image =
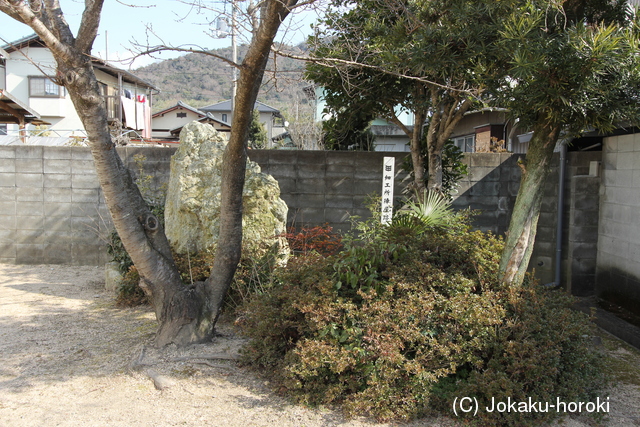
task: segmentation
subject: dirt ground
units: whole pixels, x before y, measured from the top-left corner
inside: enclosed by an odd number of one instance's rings
[[[160,351],[150,346],[156,325],[154,315],[148,308],[122,309],[114,307],[114,295],[104,290],[103,268],[59,266],[20,266],[0,264],[0,426],[154,426],[270,426],[384,426],[366,419],[346,420],[338,411],[327,409],[311,409],[293,405],[270,391],[269,385],[251,372],[237,367],[234,360],[243,340],[225,326],[211,344],[192,346],[186,349],[167,348]],[[640,353],[605,336],[605,346],[618,362],[618,385],[611,392],[608,426],[640,426]],[[406,426],[458,426],[452,413],[451,418],[418,420]],[[589,425],[589,420],[567,418],[558,424],[579,427]]]

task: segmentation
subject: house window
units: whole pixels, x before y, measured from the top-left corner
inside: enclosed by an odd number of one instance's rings
[[[0,135],[7,135],[7,124],[0,124]]]
[[[46,77],[34,76],[29,76],[29,97],[48,97],[61,98],[65,96],[65,88],[54,83],[50,78]]]
[[[465,136],[453,138],[454,144],[463,152],[475,152],[475,137],[476,136],[472,135]]]
[[[274,114],[273,121],[273,125],[276,127],[284,127],[285,125],[285,121],[284,117],[280,116],[275,116]]]
[[[226,123],[227,123],[227,114],[223,114],[221,115],[222,117],[222,121]]]
[[[177,114],[176,112],[176,117],[181,118],[186,118],[187,116],[186,112],[178,112]]]

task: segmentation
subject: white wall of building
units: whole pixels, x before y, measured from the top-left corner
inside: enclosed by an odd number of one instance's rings
[[[82,125],[75,111],[74,105],[67,93],[61,98],[29,97],[29,76],[41,76],[45,73],[50,76],[56,76],[56,62],[48,49],[41,47],[26,47],[19,51],[11,52],[6,61],[6,77],[7,91],[33,110],[40,114],[43,120],[51,123],[50,129],[66,130],[83,129]],[[18,125],[8,125],[8,129],[18,130]]]
[[[197,114],[191,110],[179,107],[158,116],[154,116],[152,120],[152,125],[153,129],[152,136],[154,138],[160,138],[164,139],[171,138],[170,130],[177,128],[198,119],[202,117],[202,115]],[[180,117],[178,116],[186,113],[186,117]]]
[[[39,114],[43,120],[52,124],[47,127],[52,136],[63,136],[84,134],[84,127],[76,111],[73,103],[68,93],[62,88],[63,93],[62,97],[44,97],[30,96],[29,87],[29,77],[56,76],[56,63],[49,49],[42,47],[32,47],[28,46],[19,50],[11,52],[6,60],[6,90],[13,96]],[[118,78],[94,68],[97,80],[112,87],[118,87]],[[131,83],[123,82],[122,87],[131,91],[133,95],[148,95],[148,87],[139,87]],[[10,132],[18,131],[18,125],[8,124],[6,129]],[[32,130],[32,125],[27,128]]]

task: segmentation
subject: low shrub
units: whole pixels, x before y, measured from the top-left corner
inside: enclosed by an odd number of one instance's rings
[[[303,227],[298,231],[292,226],[285,235],[291,250],[295,255],[304,255],[311,251],[315,251],[322,255],[334,255],[342,249],[342,239],[340,235],[334,232],[332,227],[327,224],[323,226],[307,227]]]
[[[496,337],[482,352],[483,365],[478,369],[460,371],[441,380],[434,389],[434,407],[449,411],[454,397],[469,396],[477,397],[480,408],[492,407],[494,402],[529,402],[539,402],[539,412],[489,412],[482,410],[473,418],[479,425],[535,426],[561,415],[563,411],[554,409],[558,399],[564,402],[594,402],[605,390],[608,380],[603,356],[591,350],[590,328],[585,315],[570,308],[573,299],[561,291],[547,290],[530,280],[522,288],[512,292],[506,291],[501,293],[502,303],[506,310],[506,317],[496,332]],[[603,417],[603,413],[593,415]]]
[[[370,415],[380,420],[409,419],[433,410],[451,412],[451,402],[455,396],[497,397],[567,398],[587,397],[600,390],[599,359],[590,353],[582,336],[586,334],[584,317],[568,309],[569,299],[558,293],[545,290],[530,281],[520,289],[507,289],[497,280],[497,268],[503,242],[492,235],[470,230],[467,220],[458,216],[457,224],[444,228],[421,227],[418,234],[407,221],[384,228],[369,222],[361,226],[358,240],[346,238],[343,252],[326,258],[312,252],[292,259],[286,268],[276,273],[276,282],[271,291],[253,298],[241,308],[240,325],[250,341],[243,351],[243,362],[269,374],[278,387],[300,402],[311,404],[342,404],[348,415]],[[536,414],[505,414],[486,422],[497,425],[520,425],[536,422]]]

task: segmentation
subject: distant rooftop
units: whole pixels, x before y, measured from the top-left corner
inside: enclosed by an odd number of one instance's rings
[[[231,112],[231,100],[226,100],[221,102],[198,108],[200,111],[209,112]],[[254,108],[261,112],[269,112],[278,114],[281,112],[277,109],[272,107],[258,101],[256,101]]]

